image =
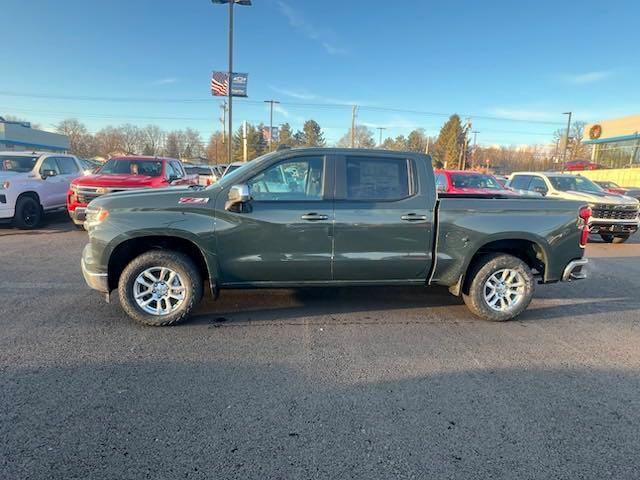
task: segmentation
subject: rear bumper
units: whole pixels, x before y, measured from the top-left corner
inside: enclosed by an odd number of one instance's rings
[[[87,269],[84,259],[82,259],[81,262],[82,271],[85,281],[89,287],[95,290],[99,291],[103,293],[109,293],[108,282],[108,278],[107,273],[101,273],[93,272]]]
[[[574,260],[568,263],[563,272],[562,281],[566,282],[571,281],[585,279],[587,275],[584,267],[588,264],[588,259],[584,258],[580,259]]]

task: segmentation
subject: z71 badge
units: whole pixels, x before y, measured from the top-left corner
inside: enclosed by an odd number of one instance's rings
[[[181,197],[179,200],[179,204],[203,204],[208,202],[210,198],[206,197]]]

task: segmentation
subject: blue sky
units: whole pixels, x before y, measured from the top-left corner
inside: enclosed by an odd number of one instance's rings
[[[307,117],[319,121],[329,142],[337,141],[349,128],[352,103],[360,105],[358,124],[387,127],[383,134],[394,136],[420,126],[435,135],[446,117],[427,113],[471,115],[480,144],[549,143],[552,132],[565,122],[562,112],[572,110],[576,118],[587,121],[640,113],[640,63],[638,59],[640,2],[634,1],[432,1],[254,0],[253,7],[236,7],[234,71],[249,72],[249,101],[234,101],[234,125],[243,120],[268,123],[268,109],[261,101],[272,98],[283,102],[274,117],[275,125],[287,121],[298,129]],[[166,129],[192,127],[206,137],[219,126],[219,101],[208,94],[211,70],[227,68],[227,8],[204,0],[128,0],[93,1],[1,0],[3,40],[0,44],[0,113],[21,116],[47,127],[66,117],[80,118],[92,132],[109,123],[157,124]]]

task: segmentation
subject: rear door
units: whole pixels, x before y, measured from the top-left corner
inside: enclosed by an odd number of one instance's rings
[[[435,200],[433,172],[425,156],[406,157],[401,155],[370,153],[355,153],[336,158],[336,188],[334,242],[334,279],[338,281],[416,281],[426,279],[432,260],[432,244]]]
[[[333,218],[333,195],[330,162],[324,155],[297,155],[279,161],[254,174],[250,178],[238,179],[238,183],[247,183],[252,199],[241,212],[227,211],[224,206],[228,196],[228,188],[218,196],[216,207],[216,234],[220,269],[223,284],[239,284],[322,282],[331,280],[331,269]]]

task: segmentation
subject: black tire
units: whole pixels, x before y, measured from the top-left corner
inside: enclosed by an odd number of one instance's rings
[[[617,244],[623,243],[627,241],[630,237],[630,235],[628,234],[625,234],[621,235],[615,235],[612,241],[612,243]]]
[[[200,272],[192,260],[186,255],[178,252],[167,250],[154,250],[145,253],[133,259],[124,269],[119,280],[118,290],[120,302],[125,312],[134,320],[139,323],[150,326],[166,326],[178,323],[186,319],[194,308],[201,300],[203,293],[203,282]],[[177,273],[183,280],[185,295],[181,305],[174,311],[164,315],[158,315],[147,313],[137,303],[134,297],[134,284],[137,277],[145,270],[154,267],[167,267]]]
[[[534,278],[530,268],[520,259],[511,255],[498,253],[489,254],[479,258],[471,267],[467,274],[465,282],[466,288],[462,294],[464,302],[473,314],[485,320],[498,322],[505,321],[515,318],[527,308],[533,296],[534,290]],[[501,311],[496,310],[491,307],[485,298],[485,283],[495,273],[505,269],[515,270],[523,277],[522,298],[511,308]]]
[[[41,225],[43,217],[43,211],[42,207],[34,197],[26,195],[18,198],[16,205],[14,217],[14,222],[17,227],[21,229],[35,229]]]
[[[608,243],[613,243],[614,241],[614,235],[612,234],[600,234],[600,236],[603,242]]]
[[[77,224],[79,223],[72,222],[77,230],[84,231],[85,231],[85,228],[83,223]]]

